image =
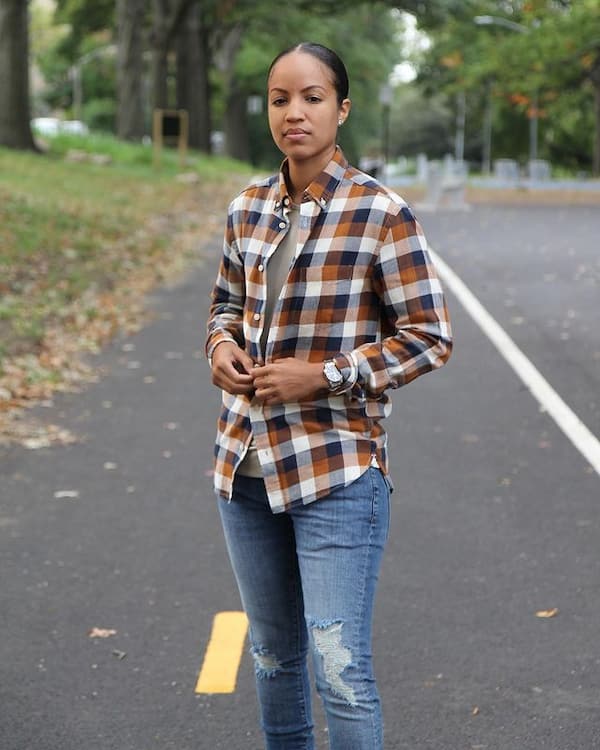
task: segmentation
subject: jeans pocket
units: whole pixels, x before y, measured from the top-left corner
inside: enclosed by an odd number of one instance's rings
[[[389,532],[390,517],[389,486],[383,473],[379,468],[371,467],[369,472],[371,483],[371,522],[372,526],[383,525],[384,534],[382,539],[387,540]]]

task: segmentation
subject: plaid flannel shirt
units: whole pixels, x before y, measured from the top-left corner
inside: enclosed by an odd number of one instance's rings
[[[215,347],[223,341],[234,341],[259,364],[290,356],[316,363],[334,358],[347,377],[339,390],[314,400],[263,406],[250,396],[224,393],[215,449],[215,487],[217,494],[231,499],[233,477],[254,435],[272,512],[282,512],[297,504],[311,502],[358,478],[375,461],[387,476],[388,468],[386,434],[380,421],[392,411],[387,389],[397,388],[443,364],[451,353],[451,332],[443,293],[421,229],[405,201],[369,176],[350,166],[339,148],[323,172],[306,189],[300,208],[298,239],[294,259],[274,310],[264,353],[261,348],[269,260],[288,231],[289,196],[284,176],[286,161],[279,174],[247,188],[230,204],[221,263],[212,296],[206,350],[209,359]]]

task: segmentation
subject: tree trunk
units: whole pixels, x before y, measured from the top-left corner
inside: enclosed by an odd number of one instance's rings
[[[225,124],[225,134],[226,154],[231,157],[243,161],[250,161],[246,96],[240,91],[237,79],[233,76],[229,84],[226,101]]]
[[[596,56],[590,77],[594,88],[594,109],[595,117],[594,140],[593,150],[592,173],[594,177],[600,177],[600,50]]]
[[[168,51],[169,47],[168,30],[168,11],[164,0],[154,0],[153,15],[152,52],[152,108],[167,108],[169,104],[167,79],[168,71]]]
[[[28,6],[27,0],[0,0],[0,144],[11,148],[36,150],[30,126],[29,78],[29,51]]]
[[[144,136],[144,92],[143,79],[144,75],[143,56],[143,31],[146,7],[146,0],[117,0],[118,68],[117,73],[118,91],[117,132],[120,139],[139,140]]]
[[[177,33],[190,7],[196,4],[198,0],[153,0],[153,29],[151,37],[153,51],[152,70],[152,102],[154,108],[166,108],[170,107],[168,80],[168,56],[172,41]]]
[[[177,60],[177,107],[188,111],[189,121],[189,146],[210,153],[211,148],[210,139],[211,123],[210,114],[209,59],[206,29],[202,25],[198,5],[190,8],[180,29],[176,44]]]
[[[230,30],[224,41],[221,52],[221,65],[225,74],[226,86],[226,102],[224,129],[225,133],[225,146],[227,155],[245,161],[249,161],[249,142],[247,122],[247,108],[246,97],[240,89],[238,80],[235,74],[235,63],[238,52],[241,46],[243,30],[240,24]]]

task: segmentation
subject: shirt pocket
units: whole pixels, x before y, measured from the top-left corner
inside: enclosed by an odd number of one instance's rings
[[[304,269],[305,273],[304,283],[305,287],[305,300],[312,309],[316,311],[317,324],[328,325],[343,322],[346,318],[347,312],[351,304],[351,297],[353,270],[352,266],[331,266],[325,265],[320,267],[308,267]]]
[[[353,275],[353,266],[331,266],[325,265],[318,267],[308,267],[304,269],[304,281],[307,286],[307,294],[321,295],[322,296],[349,293]]]

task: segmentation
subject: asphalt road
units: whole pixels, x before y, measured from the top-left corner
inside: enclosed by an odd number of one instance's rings
[[[215,612],[240,608],[218,523],[210,476],[217,397],[201,354],[207,303],[219,251],[217,242],[201,267],[178,287],[159,291],[151,300],[157,319],[137,335],[114,342],[97,360],[107,374],[83,393],[62,396],[37,416],[67,427],[82,438],[73,446],[30,451],[17,447],[0,449],[0,750],[260,750],[250,655],[243,656],[236,692],[230,695],[193,694]],[[394,393],[395,411],[388,423],[394,483],[392,530],[384,565],[375,620],[375,659],[383,700],[388,750],[593,750],[600,747],[600,480],[450,293],[456,350],[448,366]],[[421,217],[430,241],[592,431],[600,436],[600,209],[479,207],[468,213],[427,214]],[[322,715],[317,711],[319,749],[327,747]],[[115,630],[109,638],[89,637],[92,628]],[[556,608],[555,617],[539,618],[535,613]]]

